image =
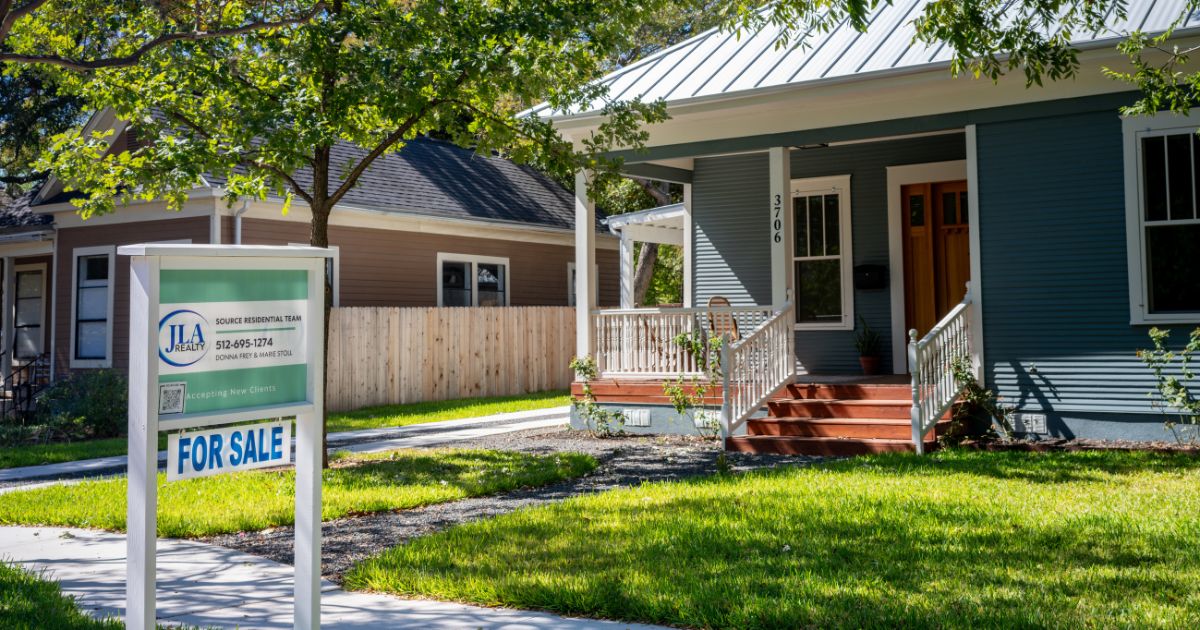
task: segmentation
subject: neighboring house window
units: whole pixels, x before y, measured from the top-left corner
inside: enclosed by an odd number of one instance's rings
[[[853,303],[849,176],[798,179],[792,181],[793,205],[794,294],[796,313],[796,327],[802,329],[852,329],[854,320],[852,310]]]
[[[486,257],[457,254],[439,253],[437,257],[438,275],[438,306],[509,306],[509,260],[505,258]]]
[[[326,277],[332,288],[332,307],[340,307],[340,246],[330,245],[326,248],[332,250],[333,256],[330,258],[326,258]],[[298,247],[308,247],[309,243],[289,243],[289,246]]]
[[[1152,119],[1134,118],[1125,120],[1126,192],[1131,314],[1132,323],[1191,323],[1200,321],[1200,258],[1196,254],[1200,236],[1200,140],[1196,135],[1197,123],[1178,116],[1162,114]]]
[[[45,310],[45,284],[46,266],[42,264],[18,266],[14,268],[16,289],[15,295],[14,344],[14,357],[25,359],[39,356],[43,351],[43,323]]]
[[[72,320],[73,327],[71,341],[72,347],[71,368],[111,367],[113,295],[114,261],[114,248],[110,246],[99,247],[81,248],[74,250]]]
[[[576,267],[574,262],[568,262],[568,306],[576,306]],[[599,266],[595,264],[594,271],[592,288],[593,302],[598,304]]]

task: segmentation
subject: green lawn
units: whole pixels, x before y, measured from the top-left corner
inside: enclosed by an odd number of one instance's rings
[[[517,396],[465,399],[372,407],[349,412],[330,414],[328,426],[330,432],[336,432],[400,426],[562,406],[570,404],[571,399],[567,391],[550,391]],[[80,441],[69,443],[11,447],[0,447],[0,469],[64,462],[127,454],[127,438]],[[160,449],[166,448],[166,434],[160,436]]]
[[[349,412],[330,414],[327,430],[334,432],[405,426],[409,425],[555,407],[571,405],[571,397],[565,389],[514,396],[463,399],[371,407]]]
[[[1200,627],[1200,458],[1108,452],[1037,454],[949,451],[927,457],[893,456],[838,461],[815,466],[685,482],[652,484],[594,495],[459,526],[387,551],[347,574],[346,587],[597,617],[705,628],[884,627]]]
[[[531,486],[543,485],[585,474],[597,465],[591,456],[570,453],[542,456],[510,452],[471,450],[403,450],[376,454],[341,457],[324,475],[322,503],[324,520],[365,513],[404,509]],[[237,473],[166,483],[164,474],[159,476],[158,534],[169,537],[194,537],[224,533],[259,530],[294,522],[294,471],[288,470]],[[0,525],[52,525],[124,530],[126,518],[126,479],[120,478],[0,494]]]
[[[118,619],[102,620],[94,619],[79,611],[72,597],[63,595],[55,582],[48,581],[19,567],[0,562],[0,628],[15,630],[40,630],[48,628],[67,630],[118,630],[124,627]]]

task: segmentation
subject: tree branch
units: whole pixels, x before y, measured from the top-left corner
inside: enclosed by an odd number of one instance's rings
[[[80,72],[85,72],[99,69],[130,66],[135,65],[147,54],[160,47],[179,41],[200,41],[227,37],[303,23],[315,17],[325,6],[324,0],[318,0],[310,10],[299,16],[277,21],[257,21],[234,27],[212,31],[192,31],[177,33],[164,33],[144,43],[134,51],[127,55],[91,60],[76,59],[54,55],[37,55],[0,52],[0,62],[8,62],[52,65]],[[6,27],[0,27],[0,35],[4,35],[11,26],[6,19]],[[30,5],[44,3],[48,0],[31,0]],[[18,9],[9,14],[10,18],[17,13]]]
[[[31,13],[38,8],[45,4],[49,0],[31,0],[25,4],[12,9],[12,0],[0,0],[0,44],[2,44],[7,35],[17,20]]]

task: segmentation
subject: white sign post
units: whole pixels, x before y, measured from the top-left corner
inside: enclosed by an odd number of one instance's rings
[[[131,256],[129,364],[129,441],[127,539],[127,629],[154,630],[156,622],[157,435],[161,431],[214,428],[169,436],[168,475],[171,480],[288,464],[291,456],[291,424],[284,418],[296,417],[295,576],[294,627],[302,630],[320,627],[321,425],[323,402],[325,259],[332,256],[330,249],[290,247],[149,244],[120,247],[119,253]],[[251,425],[227,426],[265,418],[273,421]]]

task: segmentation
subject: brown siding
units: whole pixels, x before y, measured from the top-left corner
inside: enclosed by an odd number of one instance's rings
[[[46,264],[46,275],[44,279],[43,291],[51,291],[52,284],[51,280],[54,276],[53,256],[47,255],[14,258],[12,262],[13,266]],[[44,352],[49,352],[51,347],[51,336],[50,332],[51,326],[53,302],[52,296],[48,292],[45,296],[43,319],[43,346]]]
[[[510,259],[511,306],[546,306],[567,304],[567,264],[574,260],[574,247],[570,246],[353,227],[330,226],[330,244],[340,247],[340,302],[342,306],[436,306],[437,278],[436,260],[438,252],[503,257]],[[304,223],[261,219],[243,219],[243,244],[284,245],[290,243],[307,243],[309,239],[308,225]],[[619,303],[618,256],[615,250],[598,250],[597,256],[600,273],[599,302],[610,307]]]
[[[73,252],[75,248],[109,245],[116,246],[148,242],[188,239],[197,244],[209,243],[210,218],[206,217],[182,218],[58,229],[57,235],[57,263],[55,267],[55,369],[60,374],[69,370],[70,352]],[[113,366],[123,370],[127,366],[129,298],[129,257],[117,256],[115,261],[113,331]]]

